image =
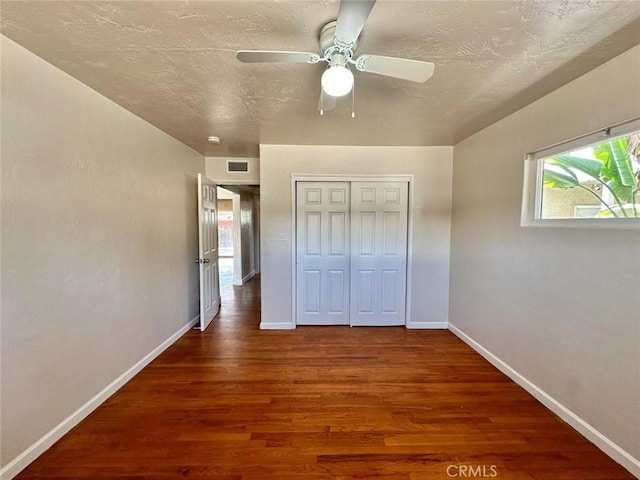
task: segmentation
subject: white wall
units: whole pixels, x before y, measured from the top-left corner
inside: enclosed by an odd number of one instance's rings
[[[234,285],[242,285],[248,281],[256,274],[255,265],[255,247],[256,243],[254,224],[255,219],[254,210],[254,194],[241,189],[237,189],[239,193],[234,193],[234,247],[233,251],[234,263]]]
[[[260,255],[260,196],[259,195],[254,195],[253,200],[253,264],[252,266],[255,274],[260,274],[260,264],[261,262]]]
[[[221,184],[227,184],[258,185],[260,182],[260,160],[257,158],[242,158],[220,157],[205,157],[205,173],[207,177]],[[249,172],[227,172],[227,161],[248,161]]]
[[[189,322],[198,312],[197,241],[196,173],[204,171],[203,157],[6,38],[2,36],[2,298],[1,312],[2,370],[1,463],[3,467]]]
[[[254,235],[254,216],[253,212],[254,206],[254,195],[247,192],[241,192],[240,197],[240,225],[242,258],[241,262],[242,270],[242,278],[247,279],[251,277],[255,274],[254,259],[254,250],[255,246]]]
[[[262,291],[262,326],[289,328],[294,326],[292,315],[292,229],[291,174],[414,174],[414,216],[411,301],[411,321],[416,326],[427,323],[436,324],[446,322],[448,314],[448,301],[452,147],[372,147],[261,145],[260,165],[261,191],[261,224],[260,228]]]
[[[540,148],[640,114],[640,50],[638,46],[455,146],[454,154],[450,322],[635,458],[640,459],[640,231],[634,230],[547,228],[520,228],[524,154]],[[634,462],[628,458],[625,464],[628,468]]]

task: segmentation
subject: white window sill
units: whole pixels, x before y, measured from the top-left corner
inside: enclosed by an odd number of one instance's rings
[[[585,218],[568,218],[566,219],[546,219],[524,220],[521,224],[522,227],[549,228],[585,228],[608,229],[640,229],[640,218],[607,218],[603,219]]]

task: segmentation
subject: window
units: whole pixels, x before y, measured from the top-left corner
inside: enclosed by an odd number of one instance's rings
[[[523,225],[600,226],[629,226],[636,228],[640,226],[640,118],[598,131],[527,155],[527,177],[525,181],[525,197],[523,207]]]

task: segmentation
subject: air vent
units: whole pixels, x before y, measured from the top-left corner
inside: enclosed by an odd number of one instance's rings
[[[228,161],[227,164],[227,172],[248,172],[249,170],[249,166],[247,161]]]

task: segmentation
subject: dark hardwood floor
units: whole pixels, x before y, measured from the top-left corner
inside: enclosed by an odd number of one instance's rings
[[[609,480],[634,478],[449,332],[392,328],[302,327],[292,331],[259,331],[259,278],[242,287],[223,286],[223,311],[204,334],[194,330],[183,337],[28,468],[17,478],[25,479],[100,478],[155,479],[193,478],[239,480],[401,479],[408,480],[471,478],[575,480],[598,479]]]

